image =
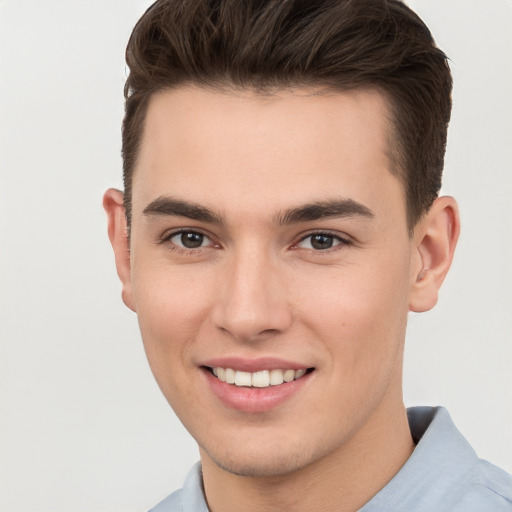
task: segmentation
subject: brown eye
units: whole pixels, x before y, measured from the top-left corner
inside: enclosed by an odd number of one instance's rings
[[[334,238],[331,236],[320,234],[311,236],[311,245],[314,249],[319,250],[323,250],[331,248],[334,244]]]
[[[305,237],[301,240],[297,246],[300,248],[318,251],[327,250],[339,245],[343,244],[347,245],[350,243],[339,236],[338,236],[327,233],[315,233]]]
[[[184,232],[177,233],[169,239],[174,245],[188,249],[194,249],[202,247],[208,243],[209,241],[208,237],[200,233],[191,231],[182,231]]]

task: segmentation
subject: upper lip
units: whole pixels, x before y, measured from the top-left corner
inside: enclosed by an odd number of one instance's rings
[[[236,370],[250,372],[255,372],[265,370],[279,369],[284,370],[290,369],[297,370],[310,368],[311,366],[306,364],[274,357],[264,357],[248,359],[249,358],[231,357],[220,357],[206,360],[201,363],[201,366],[213,368],[217,367],[224,368],[230,368]]]

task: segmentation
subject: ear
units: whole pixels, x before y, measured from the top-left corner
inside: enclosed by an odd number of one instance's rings
[[[410,297],[409,310],[416,312],[423,312],[432,309],[437,302],[439,290],[451,265],[460,230],[460,220],[456,201],[451,197],[442,197],[435,200],[429,211],[419,222],[414,231],[414,249],[416,253],[416,263],[413,267],[412,284]]]
[[[130,252],[128,230],[125,212],[123,193],[115,189],[110,189],[105,192],[103,199],[103,206],[107,214],[108,222],[108,235],[114,251],[117,272],[122,284],[122,299],[127,307],[135,311],[131,285],[131,275]]]

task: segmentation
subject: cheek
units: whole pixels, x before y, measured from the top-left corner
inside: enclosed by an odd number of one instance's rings
[[[211,295],[208,291],[208,281],[188,269],[174,269],[140,264],[141,271],[135,266],[132,283],[134,299],[142,338],[149,363],[157,381],[167,397],[169,391],[164,389],[179,381],[180,377],[188,370],[191,363],[187,353],[196,338],[211,308]]]
[[[193,328],[197,319],[210,307],[211,297],[209,282],[202,273],[192,269],[187,265],[171,267],[170,265],[140,262],[134,269],[132,283],[136,312],[144,326],[157,339],[162,335],[166,341],[170,338],[186,335],[186,331]]]
[[[395,262],[391,265],[352,265],[336,269],[321,278],[309,279],[301,287],[308,290],[308,294],[302,294],[300,308],[303,312],[303,321],[311,331],[315,331],[318,338],[322,339],[331,355],[332,364],[337,365],[344,374],[353,374],[357,372],[378,372],[386,360],[394,359],[401,349],[404,340],[408,308],[408,273],[404,270],[405,260],[401,266]]]

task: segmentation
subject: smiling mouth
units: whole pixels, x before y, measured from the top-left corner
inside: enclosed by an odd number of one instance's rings
[[[210,372],[222,382],[236,386],[243,387],[248,387],[263,388],[271,386],[277,386],[284,383],[288,383],[301,378],[307,373],[313,371],[313,368],[305,368],[296,370],[290,369],[283,370],[279,369],[265,370],[250,372],[235,370],[231,368],[213,367],[215,368],[208,368]]]

